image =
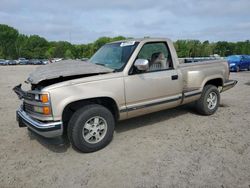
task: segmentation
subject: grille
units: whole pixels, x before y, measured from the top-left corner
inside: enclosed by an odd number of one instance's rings
[[[27,94],[23,97],[26,99],[31,100],[35,100],[35,94],[29,93],[25,93]]]
[[[24,111],[29,112],[34,112],[33,106],[30,104],[24,102],[23,107]]]

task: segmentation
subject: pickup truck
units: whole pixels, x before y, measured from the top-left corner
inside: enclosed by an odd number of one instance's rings
[[[110,43],[103,46],[87,61],[64,60],[60,62],[38,67],[35,71],[31,73],[26,81],[31,87],[30,91],[25,91],[21,88],[21,84],[15,87],[14,90],[22,101],[21,107],[16,112],[18,122],[20,127],[26,127],[30,130],[45,137],[54,137],[63,135],[67,135],[73,147],[82,152],[91,152],[99,150],[109,144],[112,139],[116,122],[122,120],[170,108],[189,103],[194,102],[199,113],[205,115],[211,115],[217,110],[220,100],[220,93],[233,87],[238,81],[233,80],[229,80],[229,70],[228,63],[222,60],[216,61],[199,62],[186,64],[179,64],[178,58],[175,49],[171,40],[163,38],[145,38],[143,39],[134,39]]]

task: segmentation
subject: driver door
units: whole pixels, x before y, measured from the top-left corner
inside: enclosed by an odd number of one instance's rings
[[[144,72],[138,72],[135,67],[132,67],[133,70],[131,74],[124,78],[125,82],[126,109],[128,113],[128,117],[132,117],[153,112],[172,107],[179,105],[181,101],[182,93],[182,80],[181,76],[176,69],[174,69],[169,48],[165,42],[156,42],[152,43],[146,43],[141,49],[136,59],[147,59],[149,62],[149,69]]]

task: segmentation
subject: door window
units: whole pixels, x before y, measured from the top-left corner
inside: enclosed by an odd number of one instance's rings
[[[149,62],[149,69],[145,72],[159,71],[161,70],[172,69],[173,67],[170,51],[169,50],[164,42],[158,42],[156,43],[148,43],[143,46],[139,53],[137,57],[137,59],[147,59]]]

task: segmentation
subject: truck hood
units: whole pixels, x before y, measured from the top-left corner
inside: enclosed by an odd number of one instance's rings
[[[28,76],[27,82],[33,84],[37,84],[40,82],[47,80],[59,79],[62,78],[62,82],[66,77],[70,78],[76,76],[81,76],[92,75],[108,73],[113,72],[113,69],[108,68],[103,66],[88,62],[73,60],[62,60],[64,61],[57,62],[39,67]]]

